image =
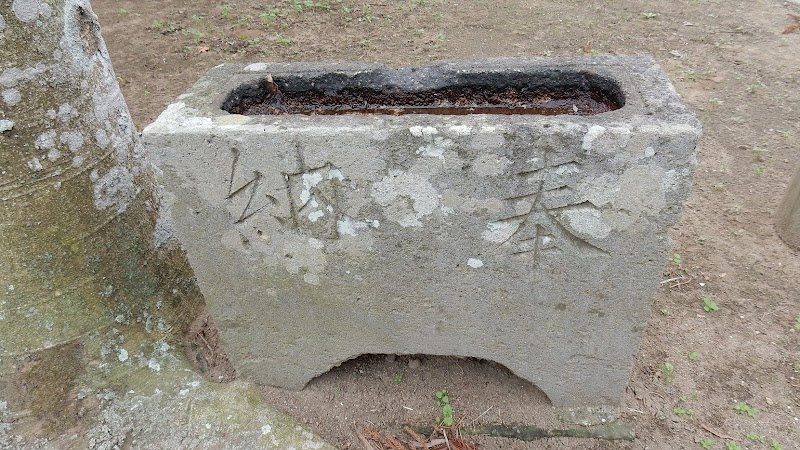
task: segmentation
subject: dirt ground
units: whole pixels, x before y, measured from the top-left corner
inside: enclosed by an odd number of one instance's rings
[[[136,123],[141,127],[153,121],[162,109],[211,67],[223,62],[356,60],[408,66],[440,59],[497,56],[569,56],[583,54],[653,54],[685,100],[697,112],[704,128],[694,186],[680,223],[673,229],[674,255],[665,261],[664,276],[622,406],[623,421],[633,426],[638,437],[634,443],[591,440],[548,439],[529,444],[485,438],[474,441],[482,448],[700,449],[800,449],[800,253],[783,244],[773,230],[773,213],[800,158],[800,31],[781,34],[793,21],[786,13],[800,14],[800,5],[776,0],[577,1],[511,0],[492,2],[473,0],[244,0],[218,1],[94,0],[93,5],[100,18],[117,75]],[[555,425],[543,393],[493,363],[457,358],[364,356],[323,375],[300,393],[263,388],[267,400],[306,422],[322,436],[340,447],[362,448],[353,430],[354,421],[383,431],[398,423],[431,423],[438,415],[433,393],[447,387],[457,420]],[[716,303],[718,311],[704,311],[704,297]]]

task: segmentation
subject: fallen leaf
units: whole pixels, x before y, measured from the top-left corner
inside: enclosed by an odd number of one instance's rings
[[[791,24],[787,26],[784,30],[782,34],[787,34],[792,32],[798,29],[800,29],[800,15],[791,14],[787,14],[788,16],[797,22],[798,23]]]
[[[202,46],[198,48],[198,52],[201,53],[203,53],[208,52],[209,48],[208,46]]]

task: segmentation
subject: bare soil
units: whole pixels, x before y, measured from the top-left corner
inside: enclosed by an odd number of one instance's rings
[[[704,127],[694,187],[679,224],[672,231],[675,255],[665,262],[664,276],[622,406],[623,420],[634,427],[638,438],[634,443],[593,440],[546,439],[532,444],[492,438],[474,440],[483,449],[531,448],[654,449],[701,448],[701,440],[709,439],[711,448],[800,449],[800,329],[800,256],[787,246],[773,232],[773,213],[800,158],[800,32],[781,33],[796,21],[786,15],[800,13],[800,5],[776,0],[581,1],[375,0],[309,1],[247,0],[217,1],[96,0],[94,4],[127,102],[138,126],[144,126],[209,68],[223,62],[352,60],[408,66],[440,59],[498,56],[567,56],[579,54],[653,54],[685,100],[698,114]],[[364,356],[317,378],[301,393],[263,387],[267,400],[304,421],[332,443],[344,448],[362,448],[353,430],[354,422],[386,430],[403,423],[430,423],[438,416],[433,393],[447,387],[457,420],[560,426],[542,393],[494,363],[457,358]],[[718,311],[704,311],[704,297],[715,301]]]

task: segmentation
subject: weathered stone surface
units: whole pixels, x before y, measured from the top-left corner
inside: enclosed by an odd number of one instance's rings
[[[800,166],[796,172],[790,182],[783,200],[777,211],[775,227],[778,234],[786,244],[794,248],[800,249]]]
[[[670,243],[666,229],[676,221],[690,185],[700,127],[655,62],[646,56],[562,59],[501,59],[445,63],[425,68],[396,70],[372,65],[265,64],[216,66],[144,131],[145,141],[161,171],[177,234],[186,249],[227,350],[243,377],[272,385],[297,388],[339,363],[364,353],[416,353],[469,356],[497,361],[542,389],[556,406],[596,406],[620,403]],[[595,116],[468,115],[456,116],[415,115],[247,116],[229,114],[219,109],[231,91],[272,74],[276,79],[339,81],[335,89],[353,79],[411,89],[451,85],[499,72],[568,81],[575,73],[590,72],[612,81],[624,97],[625,107]]]

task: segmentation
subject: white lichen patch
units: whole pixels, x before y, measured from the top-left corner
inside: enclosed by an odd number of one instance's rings
[[[583,139],[582,146],[582,150],[588,151],[592,149],[593,144],[596,139],[606,132],[606,128],[598,125],[592,125],[588,130]]]
[[[106,148],[110,144],[110,140],[106,131],[102,129],[98,129],[95,133],[95,141],[98,147],[102,148]]]
[[[115,206],[118,213],[120,213],[126,210],[130,202],[138,192],[132,174],[127,168],[120,166],[116,166],[111,168],[107,174],[97,180],[94,184],[94,198],[95,208],[103,210]]]
[[[54,148],[53,148],[48,151],[47,155],[47,159],[52,162],[52,161],[56,161],[57,159],[61,157],[61,153],[58,149]]]
[[[15,122],[6,119],[2,119],[1,121],[0,119],[0,133],[12,130],[15,124]]]
[[[607,237],[611,231],[611,227],[603,220],[601,213],[598,209],[591,207],[575,207],[564,210],[560,213],[560,217],[563,223],[567,224],[570,228],[580,235],[598,239],[603,239]]]
[[[439,206],[439,196],[437,191],[427,179],[417,174],[392,169],[387,176],[372,186],[371,195],[379,204],[387,208],[386,214],[388,218],[397,221],[402,227],[422,226],[420,219],[433,213]],[[406,204],[411,201],[410,211]]]
[[[473,163],[473,172],[480,176],[497,176],[503,174],[512,161],[505,157],[490,153],[486,153],[478,156]]]
[[[30,67],[23,70],[15,67],[5,69],[0,76],[0,84],[7,88],[12,88],[17,86],[20,82],[34,79],[38,76],[46,71],[47,67],[43,64],[39,63],[34,67]]]
[[[17,19],[25,23],[29,23],[38,19],[40,12],[40,2],[37,0],[14,0],[12,4],[12,9]]]
[[[161,364],[156,359],[152,358],[152,359],[148,360],[147,365],[148,368],[154,372],[159,372],[161,369]]]
[[[427,143],[419,147],[416,153],[423,156],[437,158],[444,161],[444,154],[447,148],[451,147],[453,145],[453,141],[436,135],[440,132],[434,127],[428,126],[413,126],[409,128],[410,133],[415,137],[422,137]]]
[[[302,179],[303,189],[300,194],[300,201],[303,206],[311,200],[311,192],[312,188],[316,187],[323,179],[323,175],[318,172],[314,172],[310,173],[306,173],[302,174]]]
[[[20,91],[14,88],[10,88],[12,89],[7,89],[2,92],[2,97],[7,106],[12,107],[16,105],[20,102],[22,97]]]
[[[4,33],[6,27],[6,23],[4,18],[1,14],[0,17],[0,34]]]
[[[263,426],[262,425],[261,431],[262,435],[265,435],[271,433],[272,429],[272,426],[268,424]]]
[[[482,234],[483,239],[493,243],[500,244],[507,242],[519,227],[522,222],[522,217],[517,219],[513,219],[502,221],[491,222],[487,224],[488,230],[484,231]]]
[[[254,63],[248,65],[243,69],[246,71],[259,72],[267,70],[268,66],[266,63]]]
[[[60,135],[59,139],[62,144],[66,144],[69,150],[74,153],[82,147],[84,143],[84,139],[83,135],[79,132],[71,131],[67,131]]]
[[[408,129],[412,135],[416,137],[424,137],[429,140],[433,137],[431,136],[438,134],[438,130],[434,127],[428,126],[413,126]]]
[[[453,140],[443,138],[437,136],[430,142],[418,148],[416,153],[423,156],[437,158],[444,161],[444,155],[446,150],[453,145]]]
[[[27,162],[28,167],[33,171],[35,172],[39,171],[43,169],[43,167],[39,159],[35,157],[33,158]]]
[[[353,219],[347,216],[343,216],[342,219],[337,221],[337,232],[341,235],[357,236],[359,233],[363,233],[369,229],[369,225],[365,222]],[[375,227],[379,226],[379,222]]]
[[[469,258],[467,261],[467,265],[472,268],[480,268],[484,266],[484,264],[482,260],[475,258]]]
[[[79,114],[77,110],[73,107],[67,103],[65,103],[60,105],[56,115],[62,123],[65,123],[72,119],[77,117]]]
[[[449,127],[448,130],[450,133],[456,136],[466,136],[471,134],[473,130],[472,126],[464,125],[455,125]]]
[[[38,136],[35,142],[36,149],[46,150],[44,149],[51,149],[55,147],[56,131],[50,130]]]
[[[308,218],[312,223],[315,222],[321,218],[326,214],[323,210],[316,210],[308,214]]]
[[[127,361],[129,358],[128,351],[123,348],[119,350],[117,357],[118,361],[123,363]]]

